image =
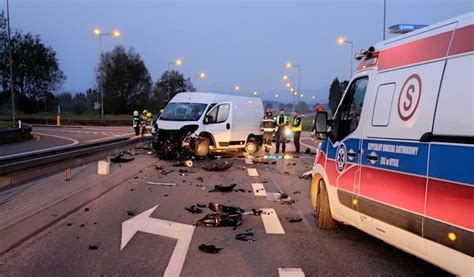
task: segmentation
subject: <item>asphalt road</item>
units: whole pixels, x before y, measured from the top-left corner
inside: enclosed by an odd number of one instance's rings
[[[33,126],[33,132],[34,140],[13,144],[9,144],[0,146],[0,159],[10,157],[14,155],[22,155],[36,153],[42,151],[57,149],[78,145],[91,143],[113,139],[116,138],[132,136],[134,133],[131,127],[124,127],[120,126],[112,127],[100,127],[96,126],[86,127],[47,127]]]
[[[307,276],[348,275],[390,275],[395,276],[418,275],[448,275],[438,268],[349,226],[340,225],[333,231],[321,231],[316,228],[309,199],[309,180],[300,179],[298,175],[312,168],[314,156],[302,153],[296,158],[289,152],[287,159],[276,159],[276,164],[247,164],[243,158],[233,157],[220,159],[234,164],[231,168],[221,172],[207,171],[201,168],[217,160],[196,161],[192,168],[174,167],[171,162],[144,155],[129,163],[112,165],[110,177],[95,176],[95,165],[77,170],[71,183],[63,184],[59,175],[21,190],[8,197],[7,201],[0,205],[0,212],[15,213],[23,204],[6,206],[25,193],[31,198],[37,197],[47,204],[47,192],[55,186],[65,189],[97,183],[96,188],[110,185],[114,183],[120,184],[97,198],[91,190],[77,189],[84,198],[83,204],[73,212],[60,217],[72,200],[68,198],[61,202],[63,207],[42,213],[31,212],[30,218],[14,224],[9,229],[10,235],[18,231],[22,223],[33,222],[29,227],[52,218],[57,218],[56,222],[0,256],[0,276],[28,275],[69,276],[112,275],[161,276],[166,272],[174,275],[181,270],[181,276],[278,276],[278,268],[300,268]],[[195,226],[188,250],[185,246],[186,233],[198,219],[212,212],[207,208],[202,208],[203,214],[192,214],[184,208],[196,204],[207,204],[211,202],[239,207],[246,210],[266,208],[274,210],[278,220],[271,222],[275,225],[281,224],[284,234],[272,234],[264,227],[262,216],[244,215],[241,226],[236,227],[215,227]],[[251,183],[262,183],[267,193],[283,191],[296,201],[293,205],[270,201],[263,197],[254,195]],[[213,245],[223,249],[217,254],[204,253],[197,248],[202,244]],[[232,192],[210,192],[215,185],[237,184]],[[253,242],[236,240],[235,235],[246,231],[253,232]],[[149,185],[149,181],[153,182],[174,183],[175,186]],[[301,222],[290,223],[286,218],[295,216],[302,218]],[[248,168],[255,168],[259,177],[249,177]],[[124,235],[134,235],[122,250]],[[54,205],[41,204],[38,210],[54,209]],[[156,207],[149,215],[136,216]],[[179,169],[192,170],[192,173],[179,173]],[[137,229],[144,231],[134,234],[129,232]],[[179,261],[180,257],[185,259],[181,268]],[[304,143],[310,145],[311,141],[306,137]],[[175,170],[164,176],[163,171]],[[181,236],[179,241],[172,237]]]

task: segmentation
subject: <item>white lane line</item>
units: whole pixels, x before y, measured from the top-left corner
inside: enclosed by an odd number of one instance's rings
[[[248,168],[247,171],[249,176],[252,177],[258,177],[259,175],[256,168]]]
[[[265,189],[262,183],[251,183],[253,191],[255,196],[261,196],[266,197],[267,194]]]
[[[253,164],[253,162],[250,158],[246,158],[245,161],[246,164]]]
[[[264,225],[265,230],[267,234],[285,234],[285,232],[275,211],[273,208],[262,208],[261,218]]]
[[[58,149],[69,147],[75,145],[79,143],[79,141],[71,138],[54,135],[41,133],[36,132],[32,132],[32,134],[46,136],[48,136],[72,141],[72,143],[65,145],[58,146],[49,148],[45,148],[43,149],[19,153],[10,155],[0,156],[0,160],[3,159],[20,156],[26,155],[43,152],[46,151]]]
[[[302,269],[300,268],[278,268],[278,272],[280,277],[304,277],[305,275]]]

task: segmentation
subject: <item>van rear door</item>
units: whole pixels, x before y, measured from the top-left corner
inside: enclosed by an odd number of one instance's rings
[[[224,103],[220,103],[212,108],[205,116],[204,121],[205,126],[204,130],[209,133],[213,136],[216,148],[220,148],[229,146],[230,137],[231,133],[230,127],[230,123],[232,120],[231,103],[226,102]]]

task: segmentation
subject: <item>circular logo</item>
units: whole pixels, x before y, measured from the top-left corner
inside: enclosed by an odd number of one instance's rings
[[[398,113],[400,118],[404,121],[409,120],[415,113],[419,103],[421,97],[422,89],[421,77],[417,74],[412,74],[405,82],[402,87],[400,93],[398,101]]]
[[[347,152],[344,144],[340,144],[337,149],[336,152],[336,166],[338,171],[341,172],[344,170],[346,164],[347,154],[346,154]]]

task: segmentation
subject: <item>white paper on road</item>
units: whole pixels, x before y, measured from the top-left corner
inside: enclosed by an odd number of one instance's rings
[[[261,218],[264,225],[265,230],[267,234],[285,234],[285,232],[275,211],[273,208],[262,208]]]
[[[256,168],[248,168],[247,171],[248,171],[248,175],[251,177],[258,177],[259,175]]]
[[[267,193],[262,183],[252,183],[252,188],[255,196],[261,196],[266,197]]]
[[[248,158],[246,158],[245,161],[246,164],[253,164],[253,163],[252,159]]]
[[[278,268],[278,272],[280,277],[304,277],[305,275],[302,269],[300,268]]]

